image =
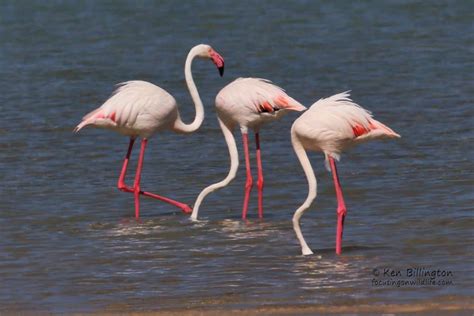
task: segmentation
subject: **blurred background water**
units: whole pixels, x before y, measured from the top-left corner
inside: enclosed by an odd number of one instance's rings
[[[473,4],[469,1],[368,1],[364,2],[274,1],[156,1],[13,1],[0,3],[0,282],[0,311],[36,311],[65,312],[113,310],[131,311],[197,307],[248,308],[266,305],[313,304],[324,306],[355,305],[375,303],[413,303],[422,300],[449,302],[472,298],[473,282],[473,105]],[[351,89],[353,99],[403,136],[398,141],[368,143],[345,154],[338,168],[348,204],[343,255],[334,256],[336,204],[332,181],[320,154],[310,155],[319,181],[319,197],[301,220],[306,239],[317,255],[302,258],[291,224],[292,213],[306,198],[307,182],[290,145],[289,129],[297,114],[291,114],[261,131],[265,178],[265,220],[256,220],[256,194],[252,194],[249,222],[240,220],[245,175],[241,165],[237,179],[230,186],[208,197],[200,211],[202,221],[195,224],[173,207],[154,200],[142,198],[142,222],[133,221],[133,197],[115,188],[128,139],[104,130],[87,129],[75,136],[71,131],[85,113],[100,105],[111,94],[114,84],[135,78],[156,83],[177,97],[184,121],[191,122],[195,112],[184,82],[184,60],[189,49],[200,42],[211,44],[226,59],[226,74],[221,79],[211,62],[195,61],[192,70],[206,109],[206,121],[197,133],[187,136],[163,133],[150,140],[141,187],[192,204],[202,188],[225,177],[229,166],[227,148],[216,121],[213,100],[219,89],[238,76],[253,76],[271,79],[299,101],[308,106],[320,98]],[[415,267],[453,271],[452,284],[445,286],[373,286],[374,269],[403,269]]]

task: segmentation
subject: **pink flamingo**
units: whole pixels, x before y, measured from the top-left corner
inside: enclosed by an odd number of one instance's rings
[[[306,109],[303,105],[287,95],[284,90],[267,80],[255,78],[238,78],[220,91],[216,97],[216,107],[219,123],[227,143],[231,162],[229,173],[225,179],[206,188],[200,193],[194,205],[191,219],[196,220],[198,215],[199,208],[204,198],[210,193],[229,184],[235,178],[239,162],[236,144],[232,132],[238,124],[242,133],[246,167],[246,177],[245,192],[241,218],[246,219],[250,192],[253,184],[250,166],[248,143],[248,129],[252,128],[255,133],[258,176],[257,184],[258,190],[258,217],[263,218],[263,176],[259,137],[259,131],[262,124],[276,119],[282,116],[287,110],[302,111]]]
[[[293,226],[301,246],[303,255],[309,255],[313,253],[305,241],[300,229],[299,222],[301,216],[310,206],[317,194],[317,181],[305,150],[322,151],[325,155],[325,164],[327,169],[332,172],[338,204],[337,213],[336,254],[341,254],[343,227],[345,217],[347,212],[337,172],[335,160],[339,161],[341,152],[348,147],[373,139],[390,138],[399,138],[400,136],[391,129],[373,118],[370,112],[364,109],[352,101],[348,92],[344,92],[318,101],[312,105],[310,109],[301,115],[294,123],[291,130],[291,136],[293,147],[306,175],[309,187],[309,192],[305,201],[296,211],[293,217]]]
[[[177,103],[173,96],[161,88],[151,83],[143,81],[130,81],[121,83],[111,97],[100,107],[86,115],[73,131],[77,132],[88,125],[114,130],[119,133],[130,137],[129,145],[118,182],[118,187],[120,191],[133,193],[135,201],[135,217],[139,219],[140,209],[140,195],[151,197],[166,202],[179,208],[186,213],[190,213],[191,209],[188,205],[153,193],[142,191],[140,185],[141,174],[143,165],[144,155],[148,139],[156,132],[164,130],[172,130],[179,133],[192,133],[200,127],[204,118],[204,108],[197,89],[192,77],[191,68],[192,61],[196,57],[204,58],[212,60],[218,69],[222,77],[224,69],[224,60],[210,45],[200,44],[190,50],[185,63],[185,77],[188,88],[195,106],[196,116],[191,124],[186,124],[180,119]],[[141,148],[133,187],[127,186],[124,182],[133,145],[137,137],[142,137]]]

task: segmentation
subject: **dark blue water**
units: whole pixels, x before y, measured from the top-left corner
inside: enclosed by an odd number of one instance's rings
[[[368,1],[363,3],[298,1],[223,1],[97,2],[24,2],[0,3],[0,285],[0,312],[13,311],[69,312],[162,310],[180,308],[250,308],[266,306],[307,305],[330,307],[367,304],[413,304],[437,301],[444,305],[472,300],[473,282],[473,105],[473,4],[468,1]],[[403,136],[401,140],[366,144],[344,155],[338,167],[349,210],[345,228],[343,256],[334,256],[336,202],[331,177],[324,169],[322,155],[311,155],[319,182],[319,196],[302,220],[304,235],[317,255],[302,258],[291,224],[292,213],[306,198],[307,182],[291,147],[289,132],[295,113],[261,131],[265,178],[265,220],[256,220],[256,195],[252,195],[249,222],[239,220],[245,178],[243,168],[232,185],[208,197],[200,210],[201,221],[195,224],[174,208],[154,200],[142,198],[142,223],[133,221],[133,197],[114,188],[129,140],[108,131],[88,129],[75,136],[71,131],[85,113],[102,104],[118,82],[139,78],[158,84],[177,98],[184,121],[191,121],[195,112],[184,83],[183,62],[189,49],[200,42],[211,44],[226,59],[226,72],[223,79],[209,62],[194,62],[193,73],[207,112],[205,123],[197,133],[187,136],[163,133],[149,141],[141,187],[192,204],[202,188],[226,176],[229,156],[213,110],[213,98],[224,85],[240,75],[269,78],[306,106],[320,98],[350,89],[354,99]],[[401,281],[406,277],[374,276],[374,269],[404,270],[414,267],[452,271],[448,285],[374,286],[375,281]]]

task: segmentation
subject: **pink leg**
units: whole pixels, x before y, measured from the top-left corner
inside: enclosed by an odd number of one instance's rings
[[[134,187],[130,187],[125,184],[125,178],[128,165],[130,158],[131,152],[136,138],[131,138],[128,150],[122,168],[120,176],[119,175],[118,186],[119,190],[136,194],[135,191],[136,191],[135,184]],[[191,213],[192,209],[187,205],[171,199],[155,194],[149,192],[145,192],[138,189],[139,194],[157,199],[180,208],[184,213]],[[142,169],[143,163],[144,151],[146,146],[146,141],[144,138],[145,146],[142,141],[142,148],[143,154],[140,151],[140,158],[142,159],[142,163],[141,167]],[[136,214],[137,212],[137,206],[136,208]],[[138,172],[138,166],[137,169]],[[139,200],[138,203],[139,206]]]
[[[337,221],[336,244],[336,254],[340,255],[342,251],[342,241],[344,221],[347,211],[344,200],[341,186],[339,180],[337,172],[336,164],[334,158],[328,157],[330,164],[332,172],[335,188],[337,199],[338,204],[337,211]]]
[[[248,134],[244,133],[242,134],[243,138],[243,144],[245,157],[246,167],[246,178],[247,176],[245,187],[245,193],[243,206],[242,213],[242,219],[246,219],[247,215],[249,199],[251,188],[252,190],[253,182],[250,166],[250,161],[248,143]]]
[[[139,197],[140,199],[140,189],[141,173],[143,165],[144,155],[147,143],[147,139],[145,137],[142,141],[141,146],[138,163],[137,164],[137,168],[134,183],[133,190],[134,188],[135,206],[135,216],[137,220],[139,218],[140,202]]]
[[[259,218],[263,218],[263,190],[264,184],[263,173],[261,157],[260,143],[259,140],[259,133],[255,133],[256,145],[256,157],[257,161],[258,177],[257,183],[258,193],[258,214]]]
[[[186,204],[182,203],[172,199],[158,195],[153,193],[142,191],[140,191],[140,194],[153,198],[157,199],[164,202],[175,206],[181,209],[184,213],[188,214],[192,213],[192,208]]]

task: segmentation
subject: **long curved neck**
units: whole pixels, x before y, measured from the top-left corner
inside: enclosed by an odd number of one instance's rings
[[[191,216],[191,220],[197,220],[200,205],[206,196],[216,190],[226,186],[235,178],[239,164],[238,153],[236,143],[231,130],[219,117],[218,119],[219,123],[225,138],[228,147],[230,158],[230,169],[227,177],[223,180],[217,183],[211,185],[207,187],[200,193],[195,202]]]
[[[185,64],[185,78],[188,89],[195,106],[195,110],[196,112],[194,120],[191,124],[185,124],[181,119],[179,113],[174,125],[173,129],[178,132],[187,133],[191,133],[197,130],[201,125],[204,119],[204,108],[197,89],[192,76],[191,66],[193,60],[198,54],[195,46],[188,54]]]
[[[303,146],[295,133],[293,128],[291,132],[291,137],[294,150],[300,162],[306,176],[308,183],[308,194],[306,199],[302,205],[295,211],[293,218],[293,226],[298,239],[301,245],[303,255],[313,254],[305,241],[300,228],[299,221],[304,211],[306,211],[311,205],[311,204],[317,195],[317,181],[315,175],[308,157],[306,152]]]

